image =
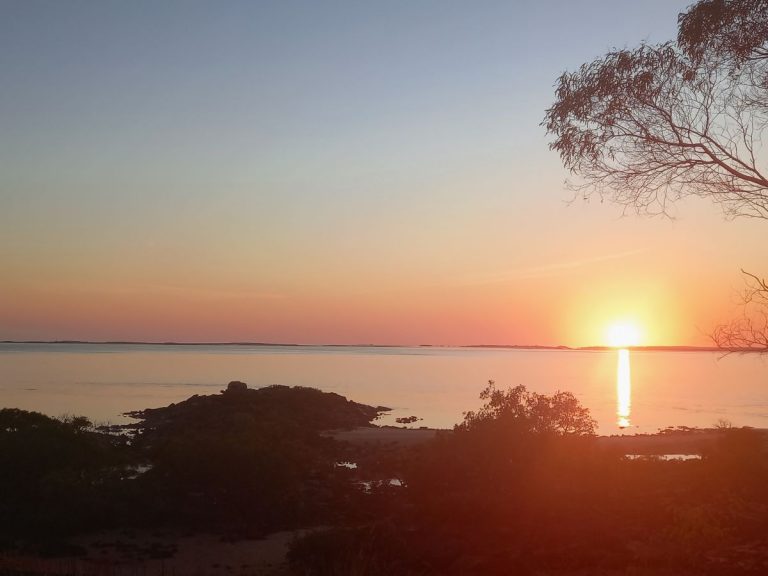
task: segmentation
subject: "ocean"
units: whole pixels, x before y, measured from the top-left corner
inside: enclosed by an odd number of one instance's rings
[[[701,352],[631,350],[629,357],[630,389],[619,375],[618,350],[591,351],[520,349],[421,347],[100,344],[0,344],[0,406],[35,410],[55,417],[66,414],[85,415],[96,423],[126,423],[126,411],[167,405],[197,394],[218,394],[230,380],[240,380],[255,388],[274,384],[309,386],[340,394],[352,400],[394,409],[378,423],[395,424],[395,418],[413,416],[420,419],[410,426],[448,428],[462,420],[464,411],[477,409],[481,404],[478,396],[490,379],[503,388],[522,384],[534,392],[551,393],[560,390],[572,392],[593,414],[601,434],[650,433],[672,426],[709,427],[724,419],[736,426],[768,427],[768,355]]]

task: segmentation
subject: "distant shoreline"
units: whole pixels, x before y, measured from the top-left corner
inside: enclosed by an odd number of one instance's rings
[[[554,346],[542,345],[513,345],[491,344],[455,345],[439,345],[427,344],[413,345],[391,344],[318,344],[281,343],[259,342],[183,342],[166,341],[162,342],[140,341],[90,341],[68,340],[30,340],[26,341],[2,340],[0,344],[50,344],[73,345],[112,345],[183,346],[238,346],[249,347],[334,348],[404,348],[415,349],[424,348],[447,349],[484,349],[517,350],[572,351],[604,351],[616,349],[609,346],[595,346],[573,347],[561,345]],[[768,349],[760,348],[724,348],[701,346],[660,346],[630,346],[625,348],[634,351],[700,352],[717,352],[725,354],[738,353],[768,353]]]

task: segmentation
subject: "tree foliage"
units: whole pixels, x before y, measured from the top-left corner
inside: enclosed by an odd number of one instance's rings
[[[550,396],[528,391],[525,386],[520,385],[506,390],[501,390],[496,387],[495,382],[491,380],[480,395],[480,399],[487,401],[479,410],[465,413],[464,421],[456,427],[456,432],[473,431],[487,427],[493,427],[501,432],[504,428],[529,434],[550,435],[583,435],[590,436],[595,434],[596,421],[590,416],[588,409],[582,406],[572,393],[559,391]]]
[[[737,63],[768,58],[768,49],[766,45],[768,38],[768,0],[702,0],[678,17],[679,31],[677,41],[683,51],[695,61],[700,61],[709,56],[731,59]]]
[[[559,153],[565,166],[582,180],[573,186],[586,196],[595,193],[642,213],[667,213],[670,202],[691,195],[713,199],[731,216],[768,217],[768,178],[760,155],[762,134],[768,120],[768,70],[764,59],[738,64],[714,56],[695,61],[672,42],[660,45],[642,45],[635,49],[613,51],[601,58],[559,78],[556,91],[556,101],[546,114],[545,124],[548,132],[556,137],[550,147]]]

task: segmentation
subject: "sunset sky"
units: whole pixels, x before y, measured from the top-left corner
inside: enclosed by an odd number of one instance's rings
[[[409,344],[604,344],[605,327],[618,320],[640,325],[644,344],[708,344],[707,330],[735,313],[741,268],[765,274],[765,220],[725,220],[717,207],[701,200],[675,205],[674,220],[622,216],[620,207],[593,201],[567,204],[566,174],[540,125],[558,75],[615,48],[675,38],[677,15],[688,1],[453,1],[331,2],[66,1],[4,0],[0,12],[0,340],[260,341],[265,342]]]

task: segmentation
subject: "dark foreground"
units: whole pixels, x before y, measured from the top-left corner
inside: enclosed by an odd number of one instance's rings
[[[527,392],[522,386],[504,392],[491,386],[483,392],[485,406],[451,431],[380,429],[370,424],[385,408],[367,406],[312,389],[275,386],[255,391],[235,383],[220,395],[196,397],[169,407],[134,413],[135,425],[109,430],[95,429],[83,417],[60,420],[9,408],[0,411],[0,574],[242,574],[353,575],[508,574],[535,575],[768,574],[768,457],[764,432],[726,427],[708,431],[678,431],[630,439],[596,438],[590,414],[568,392],[547,396]],[[656,452],[698,452],[701,460],[626,459],[625,453],[646,454]]]

